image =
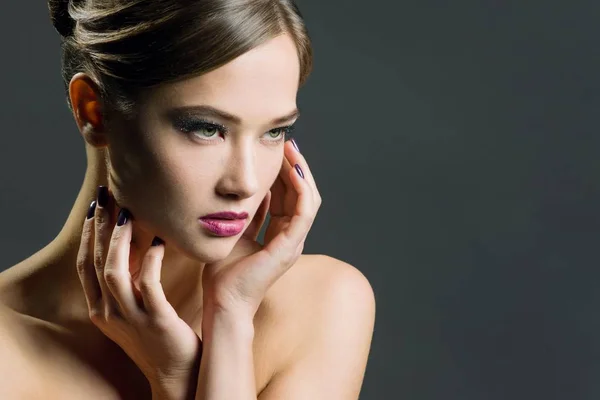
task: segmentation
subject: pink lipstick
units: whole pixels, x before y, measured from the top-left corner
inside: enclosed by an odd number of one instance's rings
[[[199,218],[199,221],[202,226],[209,231],[218,236],[226,237],[230,236],[234,236],[238,234],[244,229],[248,215],[246,212],[237,213],[230,211],[222,212],[209,214]]]

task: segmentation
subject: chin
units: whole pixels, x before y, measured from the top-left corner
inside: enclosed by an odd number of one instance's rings
[[[178,250],[184,253],[188,257],[199,262],[206,263],[212,263],[224,260],[230,255],[240,237],[220,237],[205,235],[202,237],[198,237],[196,241],[189,241],[186,243],[181,243]]]
[[[218,238],[211,244],[212,240],[205,241],[194,249],[194,257],[198,260],[205,263],[212,263],[224,260],[230,255],[237,241],[236,238]]]

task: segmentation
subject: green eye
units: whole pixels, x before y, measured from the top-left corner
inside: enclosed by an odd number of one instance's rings
[[[177,120],[175,124],[176,128],[182,132],[191,135],[201,138],[207,139],[211,138],[215,136],[220,132],[226,133],[226,128],[220,125],[206,121],[202,120],[182,118]]]
[[[282,129],[278,129],[278,130],[269,131],[269,136],[274,139],[277,138],[285,133],[286,132]]]
[[[218,134],[218,129],[216,126],[206,125],[196,130],[195,132],[203,132],[203,131],[208,133],[208,135],[202,135],[200,136],[210,137],[214,136],[217,132]]]
[[[294,128],[294,125],[289,125],[291,126],[286,126],[273,129],[272,130],[268,132],[269,137],[274,140],[285,139],[285,136],[290,134]]]

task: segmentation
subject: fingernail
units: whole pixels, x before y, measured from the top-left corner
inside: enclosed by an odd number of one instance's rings
[[[130,218],[130,214],[128,210],[124,208],[122,208],[119,213],[118,217],[117,226],[121,226],[125,224],[128,220]]]
[[[164,241],[160,238],[157,236],[155,236],[152,242],[151,246],[157,246],[161,244],[164,244]]]
[[[92,201],[90,205],[87,214],[87,218],[85,219],[89,219],[93,217],[95,212],[96,204],[96,200]]]
[[[295,140],[292,137],[291,141],[295,149],[299,152],[300,152],[299,148]]]
[[[298,174],[304,179],[304,175],[300,166],[298,165],[300,164],[295,164],[295,166],[294,166]]]
[[[109,197],[108,188],[105,186],[99,186],[97,192],[97,203],[100,207],[105,208],[108,203]]]

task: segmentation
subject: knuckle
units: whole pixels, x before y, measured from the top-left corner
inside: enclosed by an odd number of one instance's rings
[[[296,257],[296,252],[294,251],[286,251],[288,252],[283,252],[282,259],[283,264],[286,265],[292,264],[295,261]]]
[[[97,270],[102,270],[104,267],[104,257],[103,253],[101,249],[96,249],[94,252],[94,265]]]
[[[99,309],[95,307],[89,310],[88,315],[90,320],[96,325],[102,324],[104,321],[104,316],[100,309]]]
[[[304,221],[307,226],[309,226],[314,222],[316,214],[312,212],[308,212],[305,214]]]
[[[97,238],[101,238],[105,237],[107,233],[111,233],[109,231],[109,225],[107,217],[103,215],[103,211],[99,217],[97,217],[97,218],[95,230],[95,234]]]
[[[151,248],[150,250],[146,252],[143,258],[144,260],[144,262],[154,263],[156,262],[160,262],[160,257],[156,252],[152,251],[153,249]]]
[[[106,225],[107,221],[107,213],[102,208],[98,207],[96,207],[96,214],[94,219],[95,219],[96,228],[101,231],[104,230],[104,226]]]
[[[114,324],[118,323],[121,319],[119,312],[115,310],[110,310],[110,309],[106,311],[104,318],[107,324]]]
[[[150,265],[154,266],[160,264],[162,261],[160,256],[151,252],[150,253],[146,253],[143,257],[142,261],[142,265]],[[154,268],[156,267],[152,267],[150,268]]]
[[[104,278],[107,285],[110,289],[118,288],[124,280],[124,275],[112,269],[108,269],[104,271]]]
[[[81,273],[85,271],[87,263],[87,258],[85,255],[79,254],[76,261],[76,267],[78,272]]]
[[[139,283],[139,289],[143,294],[148,295],[152,294],[156,289],[156,283],[151,280],[147,279],[141,279]]]

